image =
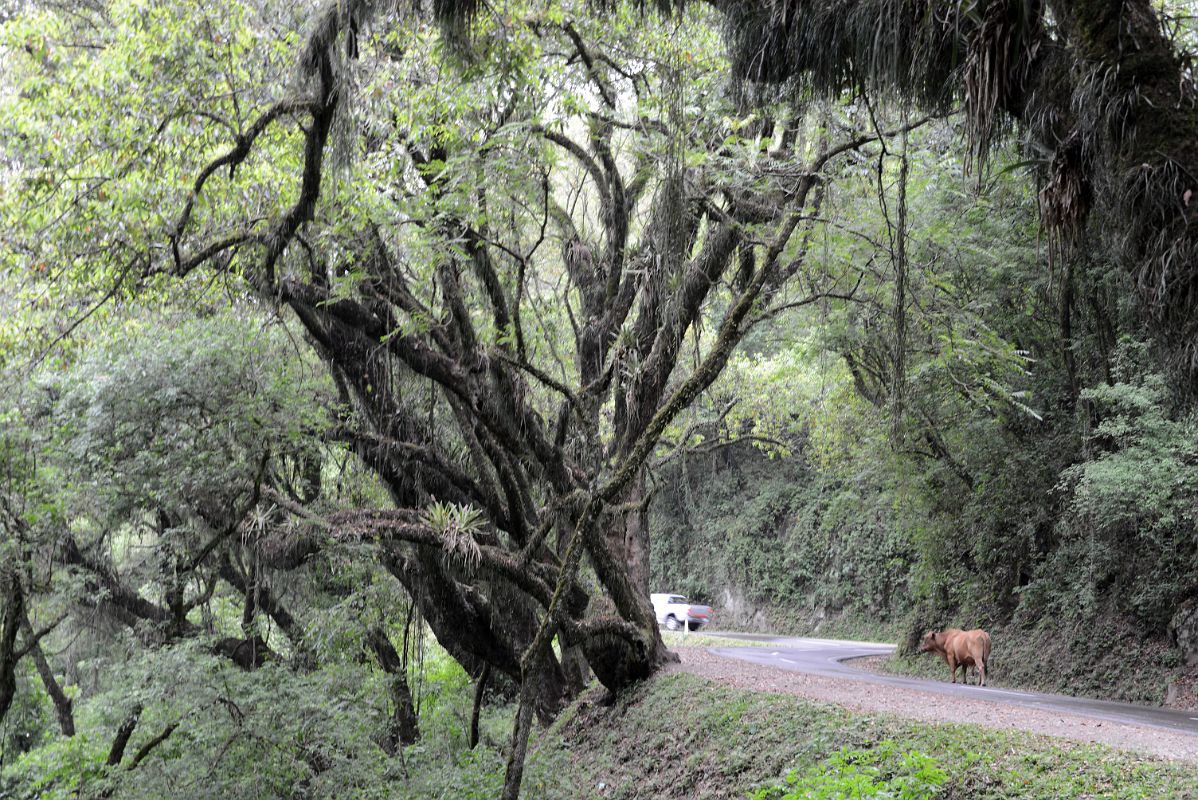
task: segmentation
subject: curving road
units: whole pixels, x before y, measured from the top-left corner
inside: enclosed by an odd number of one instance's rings
[[[1186,712],[1127,703],[959,684],[876,673],[853,667],[851,659],[891,654],[895,648],[893,644],[869,643],[809,638],[782,638],[764,635],[712,632],[703,635],[762,642],[770,646],[708,648],[716,655],[785,670],[937,693],[1002,704],[1070,714],[1099,720],[1153,727],[1198,736],[1198,712]]]

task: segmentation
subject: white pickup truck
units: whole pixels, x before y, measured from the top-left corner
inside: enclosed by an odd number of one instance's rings
[[[713,611],[710,606],[703,605],[689,604],[685,596],[665,593],[655,593],[650,595],[651,600],[658,623],[664,625],[667,629],[672,631],[679,630],[685,622],[688,626],[689,630],[694,631],[711,621]]]

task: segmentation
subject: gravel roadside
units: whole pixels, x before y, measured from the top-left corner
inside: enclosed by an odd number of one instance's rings
[[[859,681],[835,679],[748,663],[715,655],[705,648],[681,647],[675,650],[681,658],[681,663],[667,666],[666,672],[687,672],[714,681],[750,690],[792,695],[816,701],[832,703],[857,712],[882,713],[924,721],[975,724],[993,728],[1022,730],[1079,742],[1096,743],[1164,758],[1198,763],[1198,738],[1157,728],[1124,724],[1067,714],[1053,713],[987,701],[952,698],[932,693]]]

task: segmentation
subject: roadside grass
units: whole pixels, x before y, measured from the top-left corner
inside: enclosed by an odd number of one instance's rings
[[[859,614],[847,613],[827,618],[817,626],[797,632],[791,635],[831,639],[839,639],[876,642],[897,642],[902,634],[902,626],[901,622],[882,623]]]
[[[701,632],[685,633],[680,631],[674,632],[662,629],[661,633],[664,643],[671,649],[691,647],[701,648],[712,647],[773,647],[776,643],[747,639],[737,639],[708,635]]]
[[[904,632],[902,620],[884,623],[860,613],[848,612],[825,617],[815,620],[808,620],[776,610],[764,614],[764,628],[760,625],[737,629],[746,632],[770,633],[782,637],[807,637],[879,642],[897,642]],[[722,619],[717,608],[716,625]]]
[[[958,800],[1036,798],[1198,798],[1198,768],[1092,745],[1080,745],[1035,735],[954,724],[934,725],[878,715],[861,715],[787,696],[726,687],[692,675],[674,674],[652,680],[610,704],[601,703],[599,691],[585,697],[538,738],[532,758],[534,775],[569,776],[560,786],[541,785],[538,797],[623,798],[757,798],[771,800],[794,797],[921,797],[934,795],[898,791],[918,778],[936,796]],[[904,777],[904,765],[912,765],[912,776]],[[837,780],[851,788],[837,789]],[[941,771],[944,780],[931,780]]]
[[[814,798],[945,798],[953,800],[1039,800],[1043,798],[1198,798],[1198,766],[1165,761],[1092,745],[1081,745],[1041,736],[955,724],[936,725],[881,715],[865,715],[789,696],[730,687],[681,672],[654,678],[611,702],[599,687],[586,693],[549,728],[535,731],[521,795],[530,800],[646,799],[791,800]],[[489,800],[500,795],[513,710],[511,704],[488,704],[483,711],[481,744],[471,751],[466,742],[472,694],[469,678],[446,656],[427,662],[421,713],[422,740],[396,759],[390,777],[390,795],[400,799]],[[666,635],[670,646],[709,646],[726,640],[681,633]]]

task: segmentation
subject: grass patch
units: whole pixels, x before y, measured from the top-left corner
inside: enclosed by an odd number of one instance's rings
[[[934,784],[935,796],[963,799],[1068,798],[1198,798],[1198,768],[1090,745],[1072,744],[1041,736],[962,725],[932,725],[883,716],[861,715],[787,696],[755,692],[719,685],[691,675],[679,674],[654,679],[605,706],[595,693],[577,704],[549,730],[541,733],[533,758],[537,775],[570,776],[558,786],[542,785],[538,797],[669,798],[822,797],[848,797],[809,783],[829,774],[834,782],[856,768],[854,780],[880,788],[873,796],[903,796],[891,791],[897,786]],[[796,787],[807,793],[785,794]]]
[[[874,618],[869,618],[857,613],[843,613],[825,619],[818,625],[794,634],[800,636],[810,636],[819,638],[877,642],[897,642],[901,635],[902,627],[900,622],[881,623]]]
[[[777,643],[750,639],[738,639],[707,635],[700,632],[692,633],[674,632],[662,630],[661,634],[664,642],[668,648],[673,649],[692,647],[704,648],[709,647],[775,647]]]
[[[801,772],[797,770],[790,772],[783,786],[764,787],[753,793],[752,800],[797,800],[853,798],[897,798],[901,800],[930,800],[947,780],[947,774],[932,757],[917,751],[901,752],[894,742],[884,741],[875,746],[861,751],[844,748],[821,764]]]
[[[1035,735],[956,724],[936,725],[877,715],[864,715],[791,697],[729,687],[687,674],[672,674],[649,681],[609,703],[598,688],[586,694],[549,728],[535,731],[521,795],[532,800],[682,798],[778,800],[860,797],[971,800],[1010,800],[1050,798],[1198,798],[1198,767]],[[512,716],[511,705],[487,705],[483,717],[482,743],[473,752],[465,746],[472,686],[455,665],[433,665],[422,711],[423,741],[407,749],[389,776],[388,795],[397,798],[489,799],[499,795]],[[670,647],[722,645],[728,641],[699,634],[665,634]],[[929,656],[914,665],[943,680],[948,667]]]

